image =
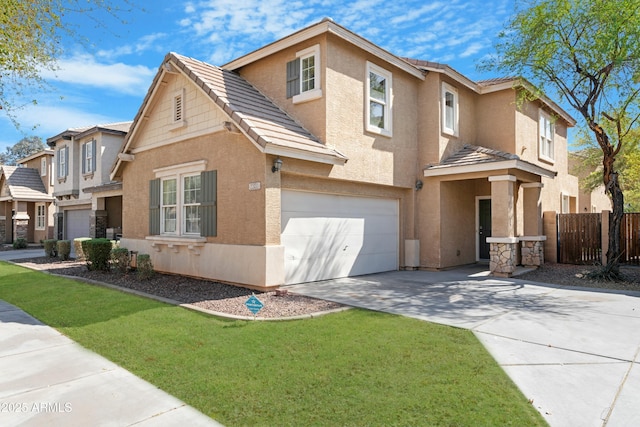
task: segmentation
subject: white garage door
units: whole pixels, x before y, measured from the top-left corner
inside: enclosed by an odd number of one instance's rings
[[[90,210],[67,210],[64,212],[65,224],[65,239],[73,241],[73,239],[83,237],[89,237],[90,227]]]
[[[291,284],[367,274],[394,270],[398,269],[398,200],[320,194],[283,190],[281,203],[282,209],[282,226],[281,242],[285,249],[285,283]]]

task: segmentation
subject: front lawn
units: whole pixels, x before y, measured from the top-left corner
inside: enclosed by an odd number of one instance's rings
[[[546,425],[543,419],[469,331],[387,314],[356,309],[308,320],[269,322],[225,320],[124,293],[48,275],[0,262],[0,298],[21,308],[75,340],[173,395],[227,426],[389,425],[468,426],[525,426]]]

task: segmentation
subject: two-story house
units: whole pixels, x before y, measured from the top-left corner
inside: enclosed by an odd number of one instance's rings
[[[408,268],[446,268],[486,260],[495,274],[511,275],[516,264],[538,265],[543,262],[545,239],[542,223],[542,210],[561,211],[563,203],[574,206],[578,191],[577,179],[567,172],[567,130],[575,121],[549,98],[519,102],[517,92],[531,88],[525,80],[513,79],[474,82],[443,64],[400,58],[332,21],[326,19],[219,67],[171,52],[164,58],[121,149],[110,178],[123,184],[123,247],[151,254],[156,270],[214,279],[262,289],[288,284]]]
[[[131,122],[124,122],[68,129],[55,136],[47,139],[47,143],[55,152],[56,171],[54,195],[56,199],[57,209],[55,216],[55,238],[70,240],[80,237],[107,237],[107,230],[120,230],[122,226],[122,183],[111,181],[109,175]]]
[[[24,239],[29,243],[35,243],[53,237],[54,213],[55,209],[53,193],[53,182],[52,177],[54,173],[53,158],[54,153],[50,150],[43,150],[18,161],[16,166],[0,165],[0,243],[11,243],[20,238]]]

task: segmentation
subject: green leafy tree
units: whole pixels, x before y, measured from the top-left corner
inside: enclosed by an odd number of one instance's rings
[[[617,168],[616,159],[629,139],[631,130],[637,127],[640,111],[640,0],[523,0],[516,3],[516,12],[500,35],[496,45],[497,55],[484,63],[484,69],[494,69],[528,78],[544,92],[557,92],[578,114],[592,134],[602,153],[602,179],[613,206],[613,214],[610,223],[607,262],[600,273],[604,278],[620,279],[619,267],[621,222],[624,210],[624,198]]]
[[[43,150],[46,148],[40,137],[36,136],[26,137],[22,139],[14,145],[6,148],[6,152],[0,154],[0,164],[9,165],[16,165],[17,161]]]
[[[0,106],[18,128],[15,111],[23,106],[24,98],[30,89],[42,90],[48,88],[42,76],[43,71],[57,69],[57,60],[64,54],[63,41],[70,40],[83,45],[87,45],[87,40],[80,35],[77,26],[71,23],[74,15],[86,20],[93,20],[97,26],[107,26],[102,20],[104,13],[117,19],[123,8],[116,6],[109,0],[1,0],[0,5]],[[119,2],[129,7],[129,0]]]

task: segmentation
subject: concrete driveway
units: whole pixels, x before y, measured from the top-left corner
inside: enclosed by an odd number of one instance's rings
[[[392,313],[471,330],[548,422],[552,426],[625,426],[640,425],[640,357],[640,292],[602,292],[584,289],[567,288],[515,279],[490,278],[482,265],[446,272],[403,271],[288,286],[290,292],[333,301],[353,306]]]

